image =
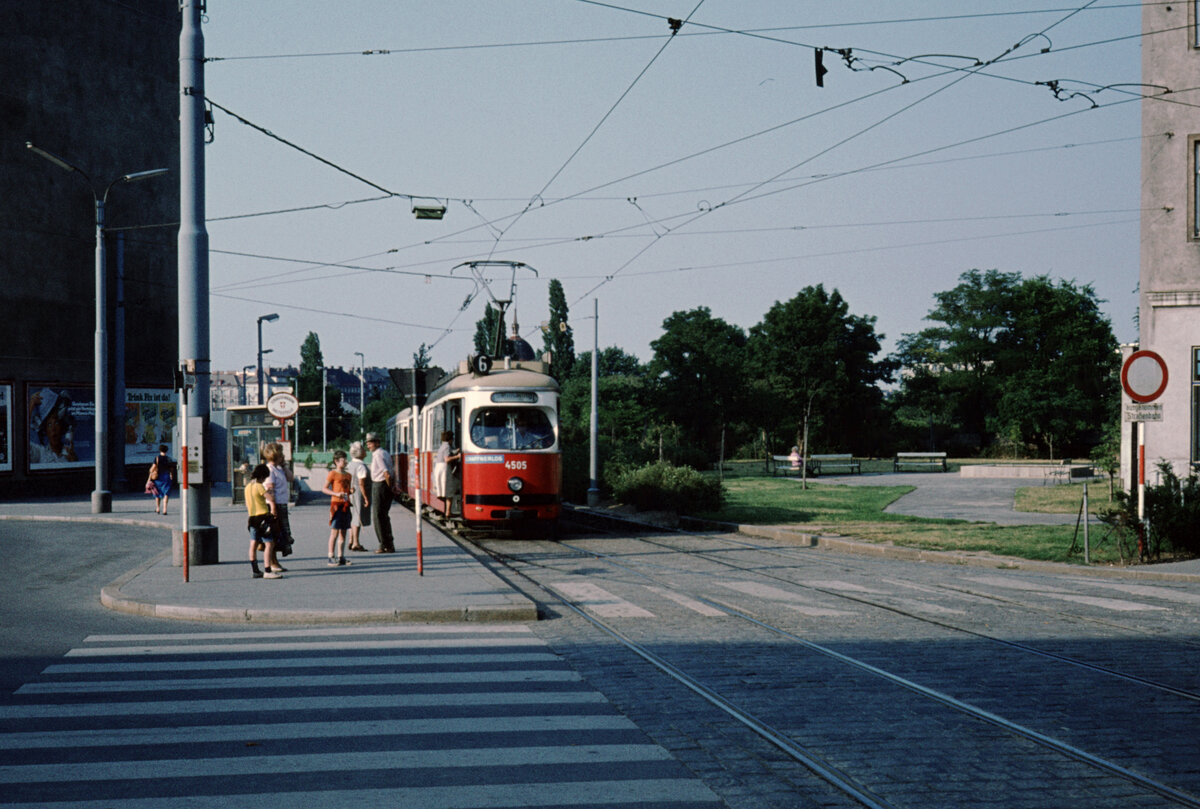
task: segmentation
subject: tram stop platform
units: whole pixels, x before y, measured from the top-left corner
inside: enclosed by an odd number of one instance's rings
[[[418,574],[415,519],[411,511],[397,503],[390,509],[396,551],[387,555],[372,552],[378,547],[373,526],[362,529],[361,542],[368,552],[346,552],[348,565],[334,568],[327,565],[328,497],[314,494],[288,510],[294,541],[293,554],[279,559],[285,571],[281,579],[252,578],[249,561],[246,506],[231,503],[228,485],[213,489],[210,520],[217,530],[218,564],[190,564],[185,583],[181,553],[173,553],[171,533],[181,527],[180,497],[173,493],[167,517],[155,513],[153,499],[145,494],[114,494],[111,514],[92,514],[90,497],[32,499],[0,504],[0,518],[54,520],[78,523],[82,532],[88,523],[101,522],[162,530],[163,552],[102,588],[100,601],[110,609],[144,616],[188,620],[269,623],[464,622],[537,620],[536,604],[513,589],[457,543],[426,522],[422,530],[423,568]]]

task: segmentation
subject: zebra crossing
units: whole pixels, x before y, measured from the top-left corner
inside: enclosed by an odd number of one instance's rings
[[[718,798],[666,751],[648,738],[523,625],[406,625],[398,626],[91,636],[0,703],[0,806],[124,809],[190,807],[261,807],[266,801],[306,807],[580,807],[629,804],[648,807],[717,806]]]
[[[846,618],[869,608],[851,601],[833,601],[822,595],[823,591],[882,601],[896,608],[937,616],[966,615],[971,596],[947,591],[932,592],[930,588],[882,578],[875,587],[834,580],[806,581],[793,588],[751,580],[717,581],[716,587],[744,597],[777,604],[810,618]],[[661,587],[629,583],[618,585],[621,596],[583,579],[548,583],[550,588],[577,606],[602,618],[663,618],[671,610],[683,609],[685,613],[709,617],[726,617],[730,612],[719,607],[720,595],[703,600]],[[1105,583],[1077,582],[1076,586],[1093,586],[1119,590],[1143,600],[1090,595],[997,576],[973,576],[961,580],[997,588],[1018,590],[1044,599],[1077,603],[1111,613],[1167,611],[1169,606],[1149,603],[1150,599],[1187,603],[1200,597],[1163,588]],[[911,590],[929,593],[929,598],[912,598]]]

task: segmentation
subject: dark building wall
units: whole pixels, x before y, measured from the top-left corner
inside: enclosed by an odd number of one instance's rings
[[[179,208],[178,48],[180,17],[176,0],[123,0],[119,2],[72,0],[0,2],[0,347],[0,384],[12,384],[11,471],[0,471],[0,496],[31,491],[91,491],[94,469],[29,471],[30,393],[44,386],[93,386],[95,315],[95,194],[102,195],[111,181],[132,172],[168,167],[170,175],[112,187],[106,205],[110,316],[107,327],[111,343],[116,341],[118,233],[123,241],[125,385],[131,388],[169,388],[177,351],[176,237]],[[125,445],[124,403],[114,403],[110,445],[119,460]],[[79,173],[67,172],[25,148],[27,140],[73,164],[89,176],[91,187]],[[114,491],[123,475],[113,470]],[[145,476],[131,475],[139,489]],[[119,365],[110,350],[110,369]]]

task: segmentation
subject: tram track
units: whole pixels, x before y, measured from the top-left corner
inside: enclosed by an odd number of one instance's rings
[[[771,743],[824,780],[863,805],[884,807],[893,805],[814,751],[782,732],[630,636],[547,585],[530,570],[560,571],[548,562],[565,556],[594,558],[616,568],[679,592],[677,584],[618,561],[612,556],[567,542],[556,543],[540,560],[525,554],[508,554],[480,543],[474,546],[554,602],[566,607],[680,684],[699,695]],[[819,655],[909,691],[915,695],[1102,772],[1128,782],[1179,805],[1200,807],[1200,797],[1042,732],[855,657],[817,643],[757,617],[729,603],[706,598],[702,593],[684,592],[686,596],[721,610],[730,616]],[[1092,664],[909,613],[889,605],[827,589],[809,588],[824,595],[854,601],[951,631],[994,642],[1015,650],[1087,669],[1098,674],[1115,677],[1192,702],[1200,701],[1200,695]],[[756,575],[766,575],[790,586],[804,586],[785,577],[772,577],[758,568],[748,568],[642,537],[630,537],[629,541],[644,542],[665,552],[684,554]],[[662,572],[696,574],[693,570],[648,563]]]
[[[794,588],[885,611],[908,619],[987,641],[1006,647],[1126,681],[1141,686],[1194,702],[1200,703],[1200,693],[1061,654],[981,632],[940,619],[918,614],[894,605],[838,590],[824,588],[756,568],[742,566],[704,552],[686,551],[643,537],[635,537],[637,541],[696,557],[733,570],[778,582]],[[1035,609],[1026,604],[956,587],[937,585],[945,590],[981,599],[991,600],[1006,606],[1028,610]],[[561,546],[586,555],[607,558],[605,554],[589,549],[576,548],[564,542]],[[744,549],[768,553],[778,553],[772,548],[746,545]],[[1106,626],[1129,631],[1126,627],[1102,621]],[[1066,615],[1073,619],[1078,617],[1070,614],[1041,611],[1056,615]],[[722,541],[741,544],[723,537]],[[779,553],[793,561],[793,556]],[[688,572],[680,568],[673,572]]]
[[[930,585],[938,590],[1062,620],[1092,625],[1109,630],[1117,630],[1133,636],[1161,639],[1165,638],[1182,647],[1200,648],[1200,642],[1165,634],[1157,631],[1131,627],[1124,624],[1064,610],[1041,607],[990,593],[944,583]],[[844,556],[835,560],[812,554],[811,550],[765,545],[760,543],[738,540],[726,535],[717,536],[678,529],[656,529],[655,534],[668,533],[688,538],[722,542],[739,549],[774,555],[792,562],[803,562],[807,565],[817,564],[862,574],[862,567],[851,564]],[[674,552],[682,552],[703,557],[714,563],[763,576],[773,576],[757,568],[742,568],[712,554],[684,551],[673,545],[643,536],[636,536],[637,540]],[[912,619],[968,633],[972,630],[905,611],[897,607],[864,599],[856,599],[863,603],[903,615]],[[775,577],[789,585],[830,596],[852,600],[857,600],[846,593],[818,588],[804,582],[782,577]],[[587,529],[616,535],[620,532],[588,522]],[[976,633],[999,643],[1012,643],[981,633]],[[1029,646],[1030,651],[1041,654],[1053,654]],[[1179,690],[1165,684],[1161,684],[1166,691]],[[1086,667],[1084,661],[1077,661]]]

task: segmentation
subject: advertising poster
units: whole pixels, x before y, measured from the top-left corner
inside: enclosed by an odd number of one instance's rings
[[[170,389],[143,389],[133,388],[126,390],[124,433],[125,463],[131,465],[151,463],[157,457],[159,444],[167,445],[169,455],[173,458],[177,457],[174,439],[177,417],[177,394]]]
[[[13,388],[11,384],[0,384],[0,471],[12,471],[12,438]]]
[[[94,389],[90,386],[76,386],[30,383],[27,387],[27,404],[26,411],[29,415],[28,442],[28,469],[33,472],[92,467],[95,460],[95,410]]]

